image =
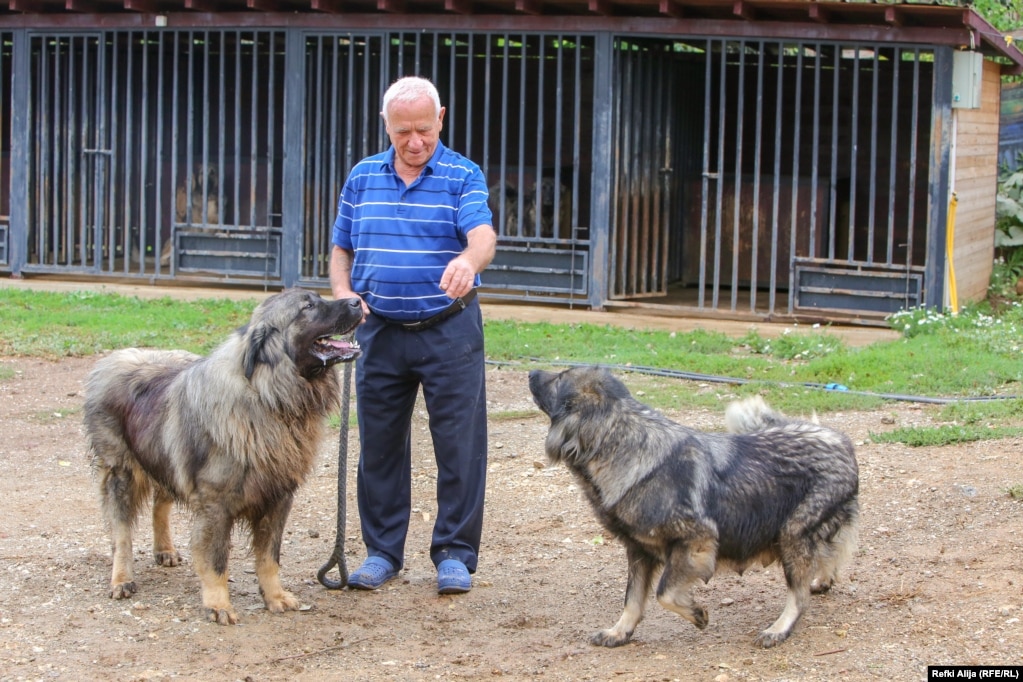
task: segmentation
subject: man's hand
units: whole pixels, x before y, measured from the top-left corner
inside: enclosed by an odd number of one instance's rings
[[[363,324],[370,313],[368,306],[363,299],[352,291],[350,274],[353,257],[352,253],[333,245],[329,265],[329,275],[332,292],[334,299],[351,298],[358,298],[362,301],[363,317]]]
[[[440,287],[450,299],[459,298],[469,293],[475,282],[475,276],[489,265],[495,254],[496,248],[496,234],[490,225],[482,225],[470,230],[467,234],[468,246],[461,254],[449,262],[439,283]]]
[[[455,299],[465,295],[472,289],[475,281],[476,270],[470,260],[464,254],[458,256],[449,263],[443,274],[439,285],[449,298]]]

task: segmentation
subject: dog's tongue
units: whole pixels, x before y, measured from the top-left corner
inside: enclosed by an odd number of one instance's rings
[[[345,361],[353,359],[361,354],[361,349],[356,341],[350,338],[340,338],[324,337],[316,340],[313,345],[312,354],[325,363],[333,361]]]
[[[324,345],[330,346],[342,352],[348,349],[355,347],[350,340],[326,338],[321,340]]]

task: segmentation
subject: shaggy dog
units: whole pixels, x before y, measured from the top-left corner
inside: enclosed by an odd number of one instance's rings
[[[175,221],[179,224],[179,228],[213,234],[220,231],[220,226],[224,219],[219,201],[219,172],[216,166],[204,166],[197,163],[195,171],[187,179],[187,184],[178,185],[175,196]],[[174,244],[168,237],[162,246],[160,260],[162,265],[169,265],[173,256]]]
[[[202,588],[202,600],[209,620],[225,625],[238,622],[228,596],[228,554],[234,522],[243,520],[251,531],[257,578],[267,610],[274,612],[297,609],[299,601],[280,585],[279,558],[282,534],[295,492],[310,471],[324,437],[327,415],[338,406],[340,393],[334,364],[354,360],[361,352],[350,336],[363,317],[359,299],[326,300],[312,292],[291,288],[266,299],[254,310],[250,320],[205,358],[183,351],[128,349],[116,351],[98,362],[87,379],[84,418],[87,436],[99,474],[102,508],[112,534],[113,558],[110,597],[129,598],[137,589],[133,578],[132,531],[139,512],[151,496],[155,562],[161,566],[176,566],[182,559],[172,543],[169,516],[174,501],[185,504],[194,514],[190,548]]]
[[[540,236],[545,238],[570,236],[572,225],[571,192],[564,183],[557,184],[553,178],[548,177],[542,179],[539,184],[533,183],[533,187],[526,193],[523,225],[527,233],[534,233],[538,215],[540,220]]]
[[[709,621],[706,610],[692,601],[691,588],[699,581],[708,582],[717,569],[731,568],[740,572],[755,562],[781,561],[789,591],[787,602],[779,618],[756,638],[765,649],[785,641],[808,606],[811,593],[829,590],[839,569],[854,549],[858,511],[858,469],[853,446],[846,435],[812,423],[791,420],[771,410],[758,398],[730,405],[725,417],[732,433],[706,433],[682,426],[635,400],[623,383],[602,368],[577,367],[558,373],[536,370],[529,374],[529,387],[537,405],[552,420],[545,446],[550,461],[565,464],[576,476],[603,526],[622,541],[627,550],[628,576],[624,611],[615,626],[592,635],[591,643],[610,647],[627,643],[642,618],[647,596],[661,570],[655,593],[660,604],[704,629]]]
[[[179,185],[176,191],[175,200],[175,218],[178,223],[187,223],[193,226],[201,226],[205,224],[218,225],[221,221],[220,212],[218,202],[219,172],[216,166],[208,166],[204,168],[202,164],[198,164],[195,171],[188,179],[188,186]]]
[[[495,228],[503,236],[520,236],[521,232],[518,217],[518,193],[515,187],[509,184],[495,183],[488,188],[488,201],[492,214]],[[502,206],[504,211],[504,217],[503,231],[499,230]]]

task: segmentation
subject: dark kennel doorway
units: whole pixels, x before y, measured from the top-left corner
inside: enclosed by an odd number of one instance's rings
[[[305,211],[301,279],[309,282],[326,282],[331,227],[339,191],[350,168],[364,156],[384,150],[389,145],[379,113],[381,94],[400,75],[416,74],[428,77],[437,85],[447,110],[442,139],[447,146],[468,156],[484,169],[491,191],[491,206],[499,241],[497,257],[482,278],[489,297],[547,301],[586,300],[589,287],[589,236],[593,135],[593,87],[594,37],[587,35],[507,32],[373,31],[305,35],[304,150],[322,149],[325,153],[304,153]]]
[[[616,42],[614,72],[621,98],[615,105],[615,143],[610,298],[623,302],[637,300],[703,310],[761,314],[827,311],[885,314],[922,303],[929,246],[927,239],[932,178],[929,174],[934,54],[917,49],[880,45],[724,40],[629,40]]]
[[[282,171],[278,162],[283,156],[284,33],[272,31],[130,31],[65,34],[30,34],[27,125],[21,142],[28,168],[25,191],[28,232],[24,270],[28,272],[64,272],[131,276],[170,277],[180,273],[204,273],[215,278],[254,277],[276,282],[281,276]]]

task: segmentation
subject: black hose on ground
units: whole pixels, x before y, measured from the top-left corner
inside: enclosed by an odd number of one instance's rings
[[[759,383],[764,384],[771,384],[782,387],[803,387],[899,401],[940,404],[951,404],[961,402],[980,402],[1018,399],[1015,395],[946,397],[936,397],[872,392],[852,390],[835,382],[825,384],[806,382],[793,383],[712,375],[676,370],[632,365],[555,361],[529,357],[524,359],[534,362],[553,366],[576,367],[596,364],[611,370],[714,383],[743,384]],[[491,363],[495,364],[513,364],[511,363]]]

